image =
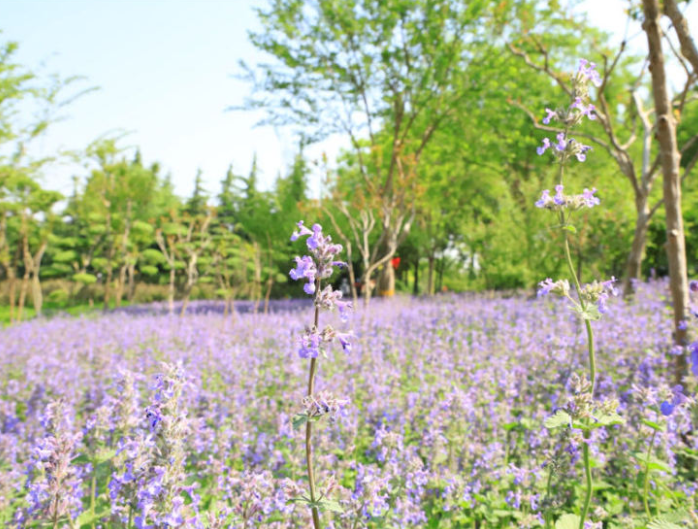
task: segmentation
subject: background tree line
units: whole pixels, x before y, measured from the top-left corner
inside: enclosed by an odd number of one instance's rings
[[[68,198],[46,189],[51,164],[25,156],[25,145],[51,125],[51,111],[69,81],[50,82],[13,63],[14,44],[4,44],[0,69],[0,267],[10,319],[21,319],[28,303],[40,314],[45,294],[53,304],[102,303],[104,307],[133,301],[165,300],[174,311],[174,300],[182,300],[182,312],[191,298],[216,297],[230,305],[237,298],[254,299],[254,310],[265,310],[270,298],[297,295],[297,287],[285,281],[294,251],[287,240],[291,227],[302,218],[327,223],[351,256],[346,278],[354,296],[391,295],[396,291],[430,295],[442,290],[530,289],[563,266],[557,243],[533,203],[542,189],[553,186],[553,168],[534,151],[544,134],[556,132],[541,119],[564,99],[579,57],[596,61],[603,83],[593,95],[598,117],[579,134],[596,149],[574,174],[577,188],[598,187],[603,207],[587,215],[574,250],[575,260],[596,276],[624,278],[627,293],[636,279],[668,273],[663,189],[654,185],[662,170],[647,52],[630,54],[626,40],[618,47],[584,19],[573,17],[554,2],[423,0],[390,1],[276,0],[258,12],[263,28],[249,38],[273,59],[266,65],[245,65],[253,94],[243,107],[266,109],[270,124],[293,127],[302,140],[294,162],[269,190],[261,190],[255,163],[246,175],[229,170],[216,190],[206,190],[200,173],[191,197],[178,197],[157,164],[145,167],[137,150],[122,150],[117,139],[99,139],[76,156],[86,164]],[[671,107],[676,119],[688,272],[695,275],[698,252],[698,185],[691,174],[698,156],[698,93],[688,45],[668,32],[663,35],[666,62],[680,66],[683,78],[671,78]],[[348,145],[336,159],[308,160],[302,146],[338,134]],[[31,97],[46,110],[44,118],[28,127],[19,102]],[[309,197],[308,179],[312,169],[323,175],[323,196]],[[642,20],[639,6],[631,7],[627,16]]]

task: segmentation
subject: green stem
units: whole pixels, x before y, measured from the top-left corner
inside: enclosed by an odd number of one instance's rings
[[[92,461],[93,469],[91,480],[91,484],[90,511],[92,521],[91,524],[92,529],[95,529],[95,500],[97,483],[97,479],[96,472],[97,464],[95,460]]]
[[[545,528],[549,529],[550,525],[550,519],[551,509],[547,505],[547,501],[550,497],[550,493],[553,474],[553,466],[551,463],[549,466],[549,473],[547,481],[546,489],[546,493],[544,501],[546,505],[546,509],[544,518],[545,522]]]
[[[312,453],[312,423],[309,419],[306,424],[305,446],[307,471],[309,486],[310,499],[313,504],[311,508],[314,529],[321,529],[319,512],[315,504],[317,496],[313,466]],[[317,358],[311,358],[310,363],[307,393],[308,397],[312,398],[314,391],[314,384],[317,367]],[[314,326],[317,332],[319,323],[319,306],[315,305]],[[316,282],[316,296],[319,294],[321,285],[319,277]]]
[[[584,319],[588,342],[588,352],[590,375],[591,390],[592,398],[594,393],[596,377],[596,366],[593,334],[590,320]],[[567,233],[564,236],[564,245],[567,264],[571,275],[573,279],[573,282],[582,310],[585,310],[587,305],[582,296],[582,291],[580,282],[575,271],[571,256]],[[564,212],[560,212],[560,220],[564,226],[565,219]]]
[[[579,528],[584,529],[584,525],[590,509],[593,495],[593,482],[589,451],[590,431],[584,431],[583,460],[586,484],[586,490]],[[586,310],[587,304],[582,295],[582,288],[572,260],[568,235],[565,230],[564,237],[564,246],[567,265],[577,294],[578,300],[583,312]],[[591,389],[590,388],[592,399],[594,394],[596,378],[596,366],[594,344],[591,323],[588,319],[584,319],[588,342],[588,349],[589,369]],[[562,184],[564,171],[564,165],[561,160],[559,172],[559,183]],[[565,227],[566,221],[564,211],[560,211],[560,218],[561,226]]]
[[[586,484],[586,491],[582,514],[580,521],[580,529],[584,529],[584,524],[590,508],[593,494],[593,487],[592,472],[590,464],[589,451],[588,443],[591,435],[588,431],[584,433],[583,460],[585,472]],[[596,377],[596,366],[594,345],[592,328],[589,319],[584,320],[586,329],[588,342],[588,351],[590,378],[591,387],[590,390],[593,399]],[[573,265],[567,234],[564,234],[564,240],[565,254],[569,270],[573,280],[580,304],[584,311],[586,308],[586,303],[581,294],[581,286]],[[561,211],[561,221],[564,226],[564,213]]]
[[[651,513],[649,507],[648,499],[649,495],[649,471],[650,459],[654,444],[656,436],[657,431],[654,429],[651,439],[650,444],[648,448],[646,460],[644,482],[643,500],[645,512],[647,516],[648,521],[652,519]]]
[[[307,470],[309,485],[310,499],[313,504],[316,500],[316,491],[312,457],[312,423],[310,420],[306,422],[306,428],[305,445]],[[310,370],[308,386],[308,395],[312,396],[314,385],[314,379],[317,368],[317,358],[312,358],[310,362]],[[315,506],[311,506],[312,512],[313,522],[315,529],[320,529],[320,522],[318,510]]]
[[[589,453],[589,440],[590,434],[588,431],[584,433],[583,456],[583,461],[585,470],[586,486],[586,493],[580,521],[579,529],[584,529],[584,524],[590,508],[593,492],[593,484]]]

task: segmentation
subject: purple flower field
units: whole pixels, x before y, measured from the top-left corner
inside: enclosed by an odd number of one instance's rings
[[[583,492],[580,456],[581,436],[571,427],[548,429],[543,423],[573,399],[586,365],[584,326],[562,300],[465,296],[421,300],[404,298],[377,302],[352,316],[354,339],[349,353],[336,344],[319,363],[317,390],[327,402],[303,402],[309,360],[298,358],[298,342],[312,311],[308,302],[280,302],[267,317],[249,311],[223,317],[222,308],[198,301],[183,318],[142,307],[96,317],[40,319],[5,329],[0,335],[0,522],[10,527],[309,528],[310,510],[298,501],[307,491],[302,430],[293,427],[293,417],[310,406],[318,415],[315,438],[315,478],[322,497],[331,500],[321,518],[327,528],[488,527],[537,527],[578,509]],[[596,399],[614,407],[625,423],[594,430],[590,440],[596,488],[589,527],[637,527],[643,508],[643,472],[648,460],[654,469],[648,480],[650,509],[672,514],[695,498],[698,451],[693,387],[668,415],[660,404],[675,402],[670,369],[672,323],[665,282],[642,284],[634,302],[609,301],[605,318],[595,324],[598,370]]]

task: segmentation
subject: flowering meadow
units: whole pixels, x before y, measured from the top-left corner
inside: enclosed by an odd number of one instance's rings
[[[221,306],[196,301],[184,318],[150,308],[130,309],[98,317],[65,318],[28,322],[6,329],[0,336],[0,521],[8,527],[115,528],[145,527],[308,528],[312,512],[299,501],[307,492],[302,428],[294,427],[294,416],[311,405],[316,411],[314,445],[317,493],[330,500],[320,514],[324,528],[488,527],[536,527],[559,522],[578,509],[584,493],[580,459],[582,436],[567,424],[554,428],[555,411],[573,404],[586,366],[584,324],[559,298],[491,297],[462,295],[423,300],[404,298],[377,302],[352,316],[353,341],[350,353],[334,346],[319,363],[317,391],[327,402],[304,402],[308,363],[298,356],[298,343],[313,308],[306,301],[278,302],[267,316],[241,311],[224,317]],[[589,527],[678,527],[696,523],[694,507],[698,461],[697,414],[689,391],[676,403],[671,381],[671,315],[665,282],[641,284],[633,302],[613,300],[595,326],[598,366],[596,400],[614,402],[624,422],[593,430],[588,442],[596,481]],[[646,526],[644,501],[656,521]],[[341,326],[337,314],[322,317]]]

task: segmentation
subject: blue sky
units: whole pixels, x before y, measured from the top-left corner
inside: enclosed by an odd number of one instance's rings
[[[84,86],[98,86],[99,90],[84,97],[66,109],[66,120],[56,125],[40,143],[42,151],[49,153],[57,147],[82,148],[103,133],[118,130],[131,131],[122,144],[139,145],[146,161],[160,161],[173,178],[179,194],[188,194],[193,187],[193,178],[198,168],[202,168],[209,193],[217,193],[220,181],[231,162],[238,172],[247,173],[256,150],[264,184],[270,186],[276,176],[291,160],[296,148],[294,139],[286,131],[253,127],[262,115],[246,112],[229,112],[226,108],[241,104],[250,89],[246,83],[232,77],[239,72],[238,62],[241,58],[253,64],[262,58],[248,42],[247,30],[257,25],[252,1],[105,0],[0,0],[0,39],[19,41],[18,61],[33,68],[43,62],[45,71],[64,75],[84,75],[89,79]],[[45,182],[47,186],[66,192],[71,190],[70,168],[54,168]]]
[[[225,111],[230,106],[240,105],[251,88],[245,82],[234,78],[240,58],[251,64],[266,60],[247,40],[247,31],[258,27],[253,7],[268,4],[262,0],[0,0],[0,39],[19,41],[18,61],[32,68],[44,63],[44,71],[88,77],[85,86],[98,86],[99,90],[84,97],[67,109],[66,120],[58,124],[41,140],[40,149],[49,154],[59,147],[80,149],[105,132],[120,130],[132,132],[122,144],[140,146],[146,162],[158,161],[172,175],[178,194],[190,194],[197,169],[202,169],[207,190],[214,195],[230,162],[238,172],[246,174],[257,151],[263,186],[270,187],[279,171],[284,172],[295,152],[296,142],[288,131],[253,127],[262,114]],[[578,5],[577,12],[585,12],[600,27],[612,32],[624,30],[625,24],[623,10],[627,3],[621,0],[588,0]],[[75,168],[59,167],[51,169],[44,184],[69,194]],[[336,154],[341,141],[336,138],[307,151],[310,157],[318,157],[323,150]],[[637,26],[630,34],[637,34],[632,44],[644,47],[644,37]],[[314,193],[318,193],[319,181],[316,176],[312,183]],[[698,11],[692,5],[689,20]]]

